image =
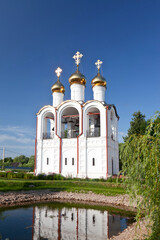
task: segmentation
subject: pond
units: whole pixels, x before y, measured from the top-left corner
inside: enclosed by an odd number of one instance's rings
[[[69,239],[70,240],[74,239],[79,240],[100,240],[107,239],[123,231],[133,221],[133,217],[124,212],[120,213],[113,209],[109,209],[106,207],[94,206],[80,205],[65,203],[57,203],[53,202],[55,203],[38,204],[30,206],[6,209],[0,210],[0,240],[31,240],[29,239],[37,240],[60,240],[64,239],[65,240]]]

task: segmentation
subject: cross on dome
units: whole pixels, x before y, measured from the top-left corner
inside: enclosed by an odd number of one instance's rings
[[[80,60],[83,56],[83,54],[81,54],[81,53],[77,51],[77,52],[73,57],[75,60],[76,65],[77,63],[77,68],[79,66]]]
[[[60,77],[62,70],[59,66],[55,71],[56,74],[58,78]]]
[[[96,63],[95,61],[95,65],[97,66],[98,70],[98,72],[103,62],[99,60],[98,59]]]

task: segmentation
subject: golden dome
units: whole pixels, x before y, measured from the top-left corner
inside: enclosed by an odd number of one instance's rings
[[[70,85],[74,84],[78,84],[85,85],[86,84],[86,80],[84,75],[80,73],[80,72],[77,67],[77,71],[74,73],[69,77],[69,81]]]
[[[65,91],[65,89],[63,85],[59,80],[59,77],[56,83],[52,85],[52,88],[51,86],[52,93],[57,92],[64,93]]]
[[[106,81],[104,77],[103,78],[99,71],[98,70],[98,74],[93,78],[91,82],[92,86],[92,87],[97,86],[102,86],[106,88]]]

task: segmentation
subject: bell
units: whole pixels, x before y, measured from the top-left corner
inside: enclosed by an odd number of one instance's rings
[[[95,127],[100,127],[100,119],[98,118],[96,122]]]
[[[67,122],[66,118],[65,117],[62,121],[63,124],[66,124]]]
[[[79,127],[79,121],[77,119],[75,126],[78,127]]]
[[[68,122],[73,123],[73,119],[71,118],[70,117]]]

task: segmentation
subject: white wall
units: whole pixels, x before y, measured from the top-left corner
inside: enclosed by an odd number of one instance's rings
[[[55,92],[52,94],[53,98],[53,106],[56,107],[63,102],[64,94],[59,92]]]
[[[83,134],[79,138],[79,167],[78,165],[79,172],[78,177],[101,178],[106,178],[107,167],[106,158],[106,108],[103,104],[98,101],[89,101],[84,104],[83,111]],[[55,109],[50,106],[45,108],[40,112],[38,116],[37,149],[36,174],[41,173],[59,173],[60,144],[60,139],[55,135],[53,139],[43,139],[42,135],[44,127],[44,119],[47,114],[51,112],[55,117]],[[116,116],[115,111],[112,106],[108,111],[108,171],[109,175],[112,175],[112,157],[114,162],[113,167],[113,173],[116,174],[119,172],[119,165],[118,142],[118,120]],[[72,138],[70,139],[62,139],[61,171],[62,175],[76,177],[77,175],[77,138]],[[93,108],[99,109],[100,113],[101,134],[100,137],[86,137],[87,123],[87,113]],[[69,107],[74,107],[78,110],[79,114],[80,132],[81,134],[81,117],[82,119],[81,110],[81,106],[78,102],[74,101],[67,101],[58,108],[57,113],[57,132],[60,136],[61,130],[61,116],[64,110]],[[92,165],[93,158],[95,158],[95,166]],[[65,158],[67,158],[67,165],[65,165]],[[74,158],[74,165],[72,165],[72,158]],[[47,166],[47,158],[49,158],[49,163]],[[113,140],[111,137],[112,133],[114,135]],[[111,121],[111,110],[113,115]]]
[[[84,101],[85,95],[84,97],[85,86],[80,84],[73,84],[70,86],[71,92],[71,100],[82,101]]]
[[[94,86],[93,89],[93,98],[94,100],[103,101],[104,103],[105,99],[105,94],[106,88],[102,86]]]

